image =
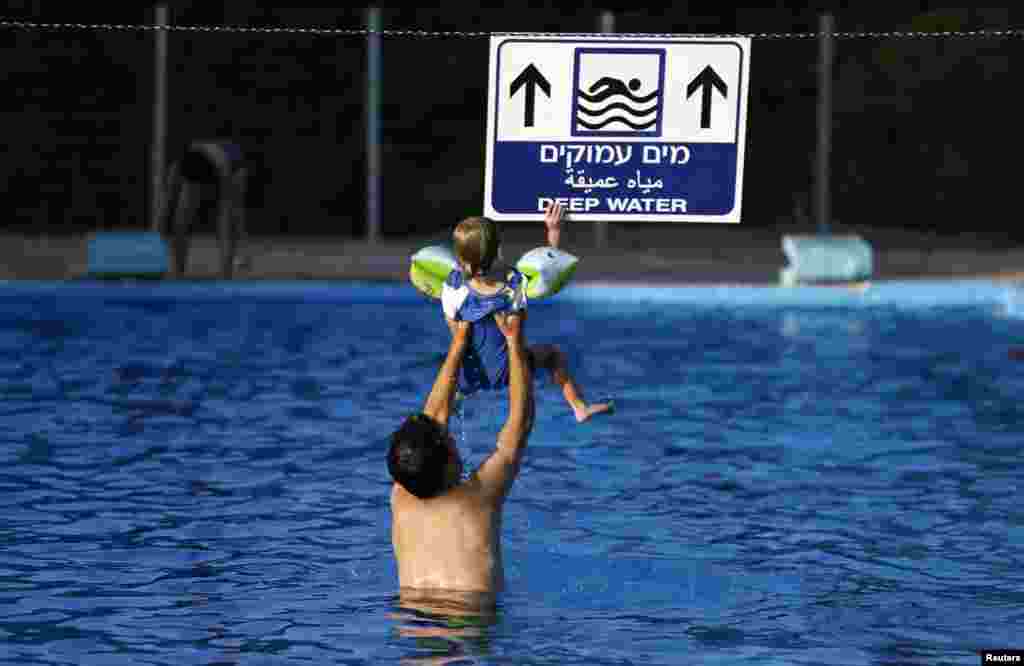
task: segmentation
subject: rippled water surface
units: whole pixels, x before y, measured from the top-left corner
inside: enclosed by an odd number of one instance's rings
[[[529,339],[562,345],[589,397],[614,396],[616,415],[578,426],[546,376],[540,378],[538,417],[527,460],[507,506],[504,537],[509,588],[493,614],[473,615],[458,607],[401,605],[390,547],[385,437],[426,395],[449,336],[434,303],[346,301],[346,285],[334,285],[331,298],[302,299],[302,294],[194,300],[158,287],[60,288],[0,298],[0,661],[4,664],[255,664],[313,663],[650,664],[708,663],[741,658],[784,664],[975,664],[980,647],[1024,647],[1024,403],[1024,362],[1008,361],[1008,347],[1024,344],[1024,322],[981,307],[805,307],[787,306],[536,304],[529,323]],[[471,467],[490,451],[502,417],[503,395],[473,398],[453,427]]]

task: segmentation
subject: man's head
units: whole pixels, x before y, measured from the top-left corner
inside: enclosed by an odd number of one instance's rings
[[[393,479],[412,494],[422,499],[438,496],[459,482],[462,471],[462,462],[454,442],[445,429],[433,419],[423,414],[416,414],[409,417],[396,432],[391,435],[388,456],[388,469]]]
[[[499,256],[501,240],[498,225],[491,219],[484,217],[471,217],[464,220],[457,225],[453,233],[454,252],[459,265],[469,278],[481,274],[490,270],[494,262]]]

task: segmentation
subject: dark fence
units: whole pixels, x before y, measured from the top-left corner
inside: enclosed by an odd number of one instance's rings
[[[1024,241],[1014,196],[1021,97],[1013,67],[1024,65],[1021,33],[965,35],[966,31],[1001,31],[1015,26],[1020,10],[938,10],[904,14],[877,8],[836,14],[837,31],[887,33],[835,39],[832,175],[832,209],[836,223],[949,232],[982,231]],[[250,157],[250,232],[256,234],[360,236],[366,232],[366,35],[173,30],[169,34],[168,161],[193,138],[234,138]],[[147,30],[7,27],[1,29],[3,96],[0,179],[6,185],[0,229],[53,234],[149,227],[152,128],[154,31]],[[447,230],[459,217],[480,212],[483,197],[488,38],[477,33],[494,31],[595,32],[600,10],[583,6],[563,14],[553,9],[461,12],[433,10],[383,10],[384,29],[440,31],[444,36],[384,35],[382,84],[383,234],[389,236]],[[818,42],[804,33],[817,31],[817,14],[776,9],[734,10],[723,16],[694,16],[681,9],[616,12],[616,30],[631,33],[753,33],[743,225],[770,227],[812,217]],[[181,25],[365,28],[363,10],[249,9],[241,2],[224,2],[200,9],[183,2],[171,5],[171,22]],[[63,15],[31,5],[11,10],[4,21],[153,23],[153,12]]]

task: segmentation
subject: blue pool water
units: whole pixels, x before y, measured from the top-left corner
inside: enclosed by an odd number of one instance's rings
[[[539,379],[538,418],[525,465],[507,506],[504,534],[508,586],[494,614],[470,617],[456,605],[421,608],[400,605],[390,545],[385,437],[425,396],[449,336],[436,307],[405,286],[332,284],[103,286],[84,284],[0,284],[0,664],[443,664],[640,664],[733,663],[737,658],[775,664],[976,664],[982,647],[1024,647],[1024,403],[1024,362],[1007,360],[1009,347],[1024,345],[1019,298],[1010,287],[984,283],[882,285],[861,294],[824,289],[662,288],[579,287],[531,310],[528,338],[561,345],[590,397],[615,396],[618,414],[578,426],[545,376]],[[503,395],[474,398],[453,425],[471,467],[490,451],[502,417]]]

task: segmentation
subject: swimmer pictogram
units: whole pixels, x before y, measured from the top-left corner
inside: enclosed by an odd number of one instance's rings
[[[577,48],[575,60],[572,130],[574,136],[660,136],[662,113],[665,50],[659,49]]]
[[[584,128],[596,130],[615,122],[619,122],[636,130],[648,129],[656,122],[654,116],[647,122],[642,122],[657,111],[657,105],[646,108],[638,108],[642,105],[656,99],[659,92],[655,91],[641,98],[630,93],[639,89],[642,84],[638,78],[632,78],[627,85],[617,78],[603,77],[589,88],[590,95],[582,91],[578,92],[581,102],[577,109],[578,114],[577,123]],[[582,118],[602,116],[612,111],[622,111],[617,115],[612,115],[599,122],[589,123]],[[583,101],[591,104],[598,105],[613,97],[625,97],[629,102],[614,101],[602,106],[588,107]]]

